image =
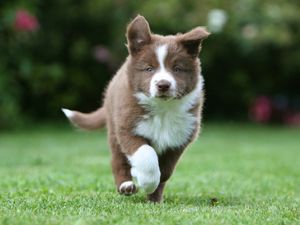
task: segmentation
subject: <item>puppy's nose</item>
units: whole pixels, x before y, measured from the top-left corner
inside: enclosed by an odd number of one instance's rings
[[[159,91],[164,92],[168,91],[170,89],[171,83],[169,81],[165,80],[161,80],[156,84]]]

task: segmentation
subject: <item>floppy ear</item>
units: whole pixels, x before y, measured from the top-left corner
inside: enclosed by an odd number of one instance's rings
[[[179,41],[186,49],[188,53],[189,54],[193,57],[198,57],[198,53],[199,55],[202,40],[203,40],[209,36],[211,34],[203,27],[197,27],[192,30],[184,34],[179,37]]]
[[[127,37],[129,53],[133,55],[139,52],[143,47],[151,42],[151,33],[149,25],[146,19],[142,16],[139,15],[128,25],[127,30]]]

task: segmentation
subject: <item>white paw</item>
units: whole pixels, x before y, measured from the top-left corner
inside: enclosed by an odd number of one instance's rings
[[[158,162],[158,158],[156,153],[155,151],[151,146],[147,145],[142,145],[132,156],[128,156],[128,158],[130,162],[132,167],[131,170],[131,174],[133,178],[137,184],[138,187],[144,190],[148,194],[153,193],[158,186],[160,181],[160,175],[161,175]]]
[[[119,190],[118,188],[120,194],[129,195],[131,195],[137,192],[137,188],[136,187],[132,181],[126,181],[120,184],[122,185],[119,186]]]
[[[132,168],[131,171],[132,176],[137,184],[138,187],[142,189],[148,194],[150,194],[154,192],[158,186],[160,181],[160,173],[159,169],[155,169],[151,171],[147,171],[137,170],[136,168]]]

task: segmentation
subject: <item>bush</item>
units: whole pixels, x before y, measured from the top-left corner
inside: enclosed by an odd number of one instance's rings
[[[149,21],[154,32],[163,34],[183,32],[199,25],[207,25],[214,34],[205,42],[201,56],[206,85],[207,101],[205,110],[209,118],[246,118],[249,106],[255,97],[262,94],[271,96],[282,95],[294,102],[295,107],[299,107],[300,38],[299,28],[300,20],[298,1],[260,1],[256,0],[225,3],[221,1],[177,1],[173,0],[140,2],[136,1],[106,1],[100,0],[88,1],[54,0],[50,2],[36,1],[24,2],[20,0],[1,2],[0,9],[0,127],[12,126],[27,119],[52,119],[60,117],[60,107],[79,108],[85,111],[91,110],[101,105],[101,94],[108,81],[127,55],[124,35],[127,22],[138,13],[143,14]],[[17,23],[18,18],[22,23]]]

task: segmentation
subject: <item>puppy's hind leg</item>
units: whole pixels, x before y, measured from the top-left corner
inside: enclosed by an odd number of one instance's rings
[[[159,165],[161,172],[160,182],[157,188],[153,193],[149,194],[148,195],[148,200],[152,202],[159,203],[163,201],[163,195],[165,184],[172,174],[181,155],[184,149],[180,149],[175,149],[167,151],[161,155],[160,154],[159,161]]]
[[[166,183],[165,182],[161,182],[158,186],[156,190],[153,193],[149,194],[148,195],[148,200],[155,203],[159,203],[162,202],[163,198],[163,194],[164,188]]]
[[[134,183],[133,183],[130,171],[131,168],[125,155],[121,152],[120,148],[114,135],[110,135],[110,145],[112,154],[112,158],[111,162],[112,170],[117,188],[118,192],[121,194],[127,195],[131,195],[137,192],[137,189]]]

